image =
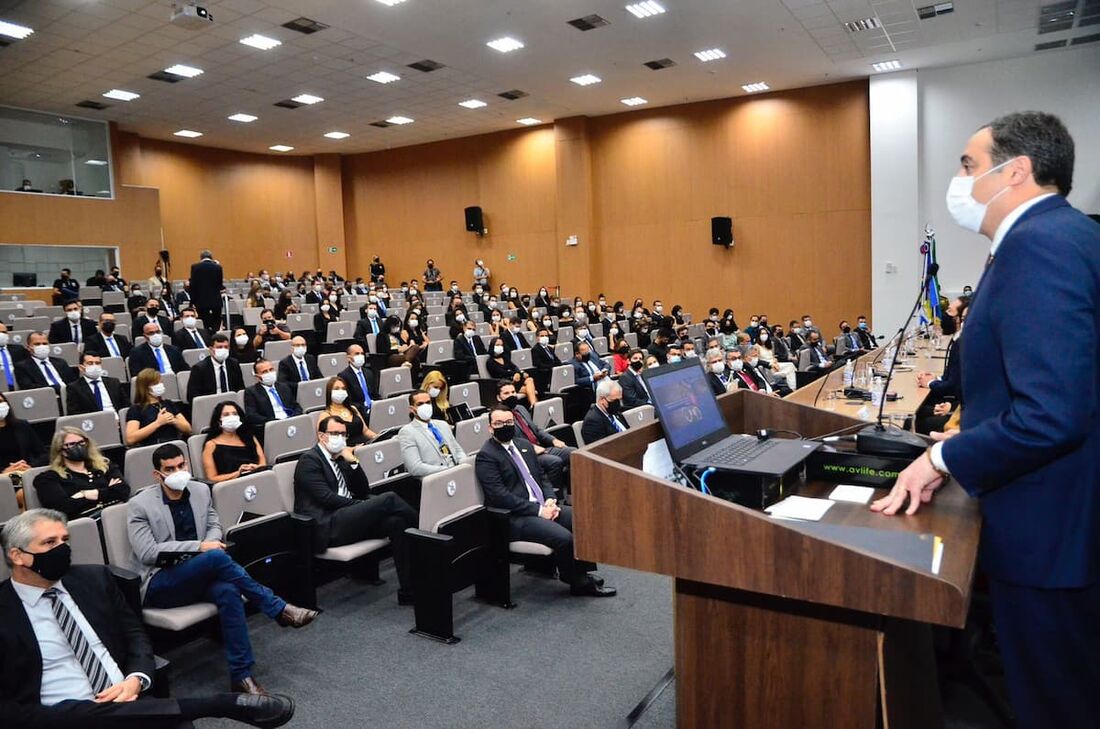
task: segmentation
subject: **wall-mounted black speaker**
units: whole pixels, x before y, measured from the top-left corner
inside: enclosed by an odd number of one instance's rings
[[[159,259],[166,263],[170,263],[170,254],[167,249],[159,251]]]
[[[484,229],[483,210],[478,206],[465,207],[465,222],[466,230],[481,235]]]
[[[729,247],[733,246],[732,217],[712,217],[711,221],[712,237],[712,244]]]

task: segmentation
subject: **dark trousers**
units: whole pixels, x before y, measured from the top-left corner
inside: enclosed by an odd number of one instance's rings
[[[34,726],[43,729],[71,729],[76,726],[85,729],[193,729],[193,724],[182,717],[179,705],[175,700],[144,697],[133,702],[121,703],[97,703],[90,701],[65,701],[52,706],[21,707],[4,716],[5,726]]]
[[[570,453],[575,449],[567,447],[561,448],[551,446],[546,448],[545,452],[537,456],[538,463],[547,477],[560,494],[564,494],[569,484],[569,473]]]
[[[368,539],[389,538],[401,591],[412,591],[411,562],[408,542],[404,530],[418,525],[417,513],[395,492],[387,492],[336,510],[332,516],[328,546],[332,547],[345,545]]]
[[[210,550],[176,566],[162,570],[153,576],[148,586],[144,604],[151,608],[173,608],[204,601],[215,603],[218,607],[220,623],[228,661],[231,681],[238,682],[250,676],[254,660],[241,595],[271,619],[277,617],[286,606],[286,602],[255,580],[223,550]]]
[[[990,588],[994,616],[1010,702],[1016,714],[1018,729],[1085,729],[1098,726],[1095,702],[1100,693],[1100,581],[1081,589],[1040,589],[1009,584],[990,579]]]
[[[212,333],[222,330],[222,305],[220,300],[218,304],[212,307],[196,307],[199,316],[208,332]]]
[[[514,541],[527,541],[545,545],[553,550],[552,558],[557,568],[561,581],[571,585],[583,581],[586,577],[586,573],[597,569],[593,563],[578,560],[574,557],[572,526],[572,512],[570,506],[560,506],[561,512],[558,519],[552,521],[538,516],[513,516],[510,520],[510,538]]]

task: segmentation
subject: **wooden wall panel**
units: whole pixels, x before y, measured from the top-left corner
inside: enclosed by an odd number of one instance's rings
[[[475,258],[482,257],[493,271],[494,283],[506,282],[526,289],[546,283],[544,273],[556,273],[555,234],[555,153],[553,128],[545,127],[441,142],[396,150],[348,156],[344,160],[344,202],[349,270],[365,272],[373,255],[382,255],[390,285],[421,275],[427,258],[432,257],[446,280],[457,279],[465,289],[470,285]],[[464,230],[463,208],[480,204],[490,235],[480,238]]]

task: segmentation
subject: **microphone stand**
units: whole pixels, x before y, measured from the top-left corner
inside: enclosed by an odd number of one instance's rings
[[[857,439],[857,451],[864,454],[909,458],[914,458],[922,454],[927,446],[925,439],[918,434],[898,428],[889,428],[883,424],[883,413],[887,398],[888,389],[898,357],[898,350],[904,342],[904,335],[922,302],[929,280],[938,273],[939,264],[932,264],[922,279],[919,295],[903,325],[895,336],[897,340],[894,354],[884,382],[876,423],[860,430]]]

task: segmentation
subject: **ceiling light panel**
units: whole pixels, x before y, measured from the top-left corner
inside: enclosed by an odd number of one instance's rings
[[[108,162],[104,160],[90,159],[85,162],[86,165],[95,166],[107,166]]]
[[[259,34],[253,34],[253,35],[240,39],[239,43],[261,50],[270,50],[282,45],[282,41]]]
[[[648,101],[641,97],[636,96],[634,97],[624,98],[620,100],[623,104],[631,107],[641,105],[648,103]]]
[[[517,123],[528,126],[540,124],[543,122],[537,118],[529,117],[524,117],[526,118],[516,119]]]
[[[227,117],[229,120],[242,123],[250,123],[257,120],[257,116],[252,115],[245,113],[237,113]]]
[[[413,123],[414,119],[405,116],[398,115],[388,118],[386,121],[391,124],[398,125],[403,125]]]
[[[771,88],[764,82],[755,82],[741,86],[743,90],[749,93],[755,93],[769,90]]]
[[[406,1],[404,0],[375,0],[378,2],[386,6],[391,7],[398,5]]]
[[[173,135],[186,138],[197,138],[203,136],[203,133],[197,131],[186,129],[182,129],[175,132]]]
[[[5,21],[0,20],[0,35],[20,40],[25,38],[34,33],[34,30],[28,27]]]
[[[902,68],[902,64],[899,60],[893,59],[890,60],[872,63],[872,67],[875,72],[884,72],[897,70]]]
[[[587,86],[599,83],[603,80],[599,77],[589,73],[574,77],[570,79],[571,82],[580,86]]]
[[[726,53],[720,49],[714,48],[695,52],[694,54],[701,62],[708,62],[721,59],[726,57]]]
[[[295,147],[281,144],[277,144],[269,147],[269,151],[270,150],[277,152],[287,152],[292,151]]]
[[[193,78],[205,73],[202,69],[182,64],[176,64],[163,70],[164,72],[170,74],[186,78]]]
[[[525,44],[516,39],[506,36],[486,43],[487,46],[502,53],[507,53],[524,48]]]
[[[392,73],[384,71],[380,71],[370,75],[366,78],[380,84],[387,84],[398,81],[401,77]]]
[[[323,134],[323,136],[330,139],[339,140],[345,139],[351,136],[349,133],[340,131],[334,131]]]
[[[300,104],[311,105],[318,103],[323,102],[325,98],[305,93],[291,98],[291,100]]]
[[[458,105],[468,109],[476,109],[485,107],[487,104],[486,102],[476,99],[470,99],[461,102],[460,101]]]
[[[101,95],[105,97],[122,101],[131,101],[135,99],[140,98],[140,94],[120,89],[112,89]]]
[[[652,17],[666,12],[666,9],[658,3],[651,0],[646,0],[642,2],[626,5],[625,9],[637,18],[642,19]]]

